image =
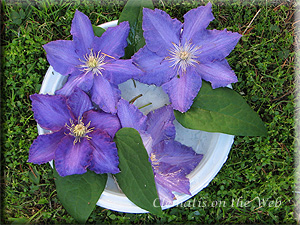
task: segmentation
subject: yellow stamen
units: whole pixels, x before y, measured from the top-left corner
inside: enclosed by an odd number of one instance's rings
[[[75,125],[73,121],[70,118],[70,122],[71,126],[70,126],[67,124],[64,125],[70,130],[69,136],[70,135],[71,135],[75,137],[75,139],[73,143],[74,145],[78,142],[80,142],[80,139],[83,138],[91,139],[91,137],[87,135],[89,133],[93,131],[95,129],[93,128],[89,128],[90,124],[90,122],[86,125],[82,122],[82,118],[80,119],[78,119],[78,123]]]
[[[100,51],[96,53],[92,51],[94,50],[92,49],[90,49],[90,53],[85,55],[84,58],[84,60],[78,59],[84,64],[82,64],[77,67],[81,68],[79,69],[87,74],[88,72],[92,72],[95,75],[102,75],[101,69],[102,70],[104,70],[103,65],[107,64],[107,62],[105,62],[105,57],[109,57],[113,59],[115,59],[114,57],[104,53]]]
[[[159,165],[159,163],[156,158],[155,154],[151,153],[150,155],[150,159],[152,163],[153,168],[154,167],[158,167]]]
[[[171,54],[163,59],[173,62],[174,63],[170,66],[173,67],[177,67],[177,71],[178,73],[180,69],[184,74],[186,71],[187,67],[191,66],[195,66],[195,64],[201,63],[197,60],[196,60],[201,52],[199,52],[200,47],[198,46],[193,45],[189,42],[187,42],[182,46],[180,42],[179,45],[172,43],[173,44],[173,48],[169,50],[170,53]]]

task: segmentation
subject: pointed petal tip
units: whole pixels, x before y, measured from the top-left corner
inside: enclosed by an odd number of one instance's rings
[[[119,22],[118,26],[122,26],[130,28],[130,25],[128,21],[124,21],[120,23]]]
[[[231,68],[226,59],[220,61],[216,61],[212,63],[198,65],[197,69],[199,74],[201,74],[202,79],[208,82],[210,82],[213,89],[221,87],[225,87],[230,84],[238,82],[238,78],[234,72]]]
[[[29,96],[31,101],[35,100],[36,99],[38,94],[36,93],[33,94]]]
[[[117,168],[119,167],[115,168],[109,173],[116,174],[118,173],[121,172],[119,168]]]
[[[223,30],[231,35],[236,37],[233,37],[233,39],[236,38],[236,39],[240,39],[243,35],[237,32],[227,30],[227,28],[223,28],[225,29]],[[218,31],[219,30],[213,29],[214,30]]]
[[[172,103],[171,101],[171,104],[173,108],[174,109],[178,111],[183,114],[184,113],[188,111],[191,107],[193,103],[193,102],[192,100],[189,104],[185,105],[179,105],[176,103]]]
[[[78,17],[78,16],[86,18],[87,16],[82,12],[77,9],[75,11],[74,18],[75,16]]]
[[[182,39],[181,39],[183,43],[191,40],[193,41],[198,38],[203,36],[207,27],[211,21],[215,19],[212,12],[212,7],[209,3],[205,6],[200,6],[196,8],[189,10],[184,16],[184,27],[182,35]]]
[[[87,15],[77,10],[72,21],[71,28],[70,32],[73,37],[74,47],[75,45],[76,53],[81,56],[82,56],[88,53],[93,46],[92,46],[94,38],[95,37],[91,21],[90,20]]]
[[[130,26],[128,21],[125,21],[114,27],[108,27],[106,31],[103,33],[101,37],[95,37],[93,44],[93,50],[97,52],[100,51],[104,53],[117,59],[121,58],[124,54],[125,53],[124,48],[128,45],[127,40],[128,35],[130,30]]]

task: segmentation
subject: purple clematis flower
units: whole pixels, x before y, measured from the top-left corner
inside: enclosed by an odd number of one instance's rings
[[[118,59],[124,55],[124,49],[127,45],[127,38],[130,28],[128,22],[124,22],[115,27],[109,28],[105,31],[101,37],[94,36],[92,25],[88,17],[76,9],[74,18],[72,22],[71,33],[73,37],[73,41],[69,40],[61,40],[53,41],[43,46],[47,53],[47,58],[51,66],[58,72],[63,75],[70,75],[67,82],[64,87],[55,93],[58,94],[69,96],[76,86],[87,92],[90,91],[92,101],[99,105],[102,110],[109,113],[116,113],[116,105],[120,97],[120,91],[116,85],[124,82],[129,79],[141,74],[141,71],[132,64],[132,60],[124,60]]]
[[[201,6],[188,12],[184,16],[184,25],[176,19],[172,19],[166,12],[158,9],[153,10],[145,8],[143,10],[143,28],[146,45],[133,56],[134,63],[145,72],[145,75],[137,80],[147,84],[154,84],[162,87],[169,96],[173,108],[185,113],[192,104],[202,85],[202,79],[211,82],[213,88],[224,87],[231,83],[237,82],[237,78],[235,74],[231,69],[225,57],[231,52],[242,35],[225,30],[206,30],[208,24],[214,19],[211,8],[211,2],[205,6]]]
[[[172,204],[175,195],[171,192],[174,191],[190,195],[190,185],[189,180],[186,176],[195,168],[202,159],[203,155],[195,153],[192,148],[186,146],[174,140],[176,131],[173,124],[174,116],[173,110],[171,106],[165,106],[156,110],[151,112],[146,116],[141,113],[135,105],[131,104],[121,98],[118,104],[118,109],[117,114],[120,120],[122,127],[131,127],[139,131],[148,154],[153,170],[157,189],[161,205]]]
[[[42,164],[54,160],[56,169],[60,176],[65,176],[75,174],[82,174],[86,172],[87,168],[97,173],[119,173],[118,163],[119,163],[116,144],[111,140],[120,127],[119,119],[114,115],[102,112],[94,111],[89,97],[77,87],[68,98],[61,95],[47,95],[35,94],[30,96],[35,119],[42,128],[52,131],[52,133],[48,133],[43,135],[39,135],[34,141],[30,148],[28,162]]]

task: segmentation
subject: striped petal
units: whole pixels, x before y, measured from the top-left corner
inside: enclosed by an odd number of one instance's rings
[[[185,112],[189,109],[192,104],[194,99],[197,95],[199,91],[202,84],[202,81],[200,76],[196,72],[194,66],[192,69],[191,66],[187,68],[187,72],[179,77],[175,77],[170,81],[162,85],[162,87],[164,90],[169,96],[172,105],[174,109],[178,110],[181,112]]]
[[[167,56],[169,52],[167,51],[173,47],[172,43],[178,44],[179,42],[180,32],[182,27],[182,23],[176,19],[172,19],[167,13],[161,10],[157,9],[153,10],[147,8],[143,8],[143,23],[142,25],[144,32],[143,34],[146,42],[147,47],[153,52],[160,56]]]

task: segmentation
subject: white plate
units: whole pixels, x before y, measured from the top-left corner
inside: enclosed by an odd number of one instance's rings
[[[227,158],[235,136],[218,133],[212,133],[201,131],[187,129],[183,127],[176,121],[174,121],[176,129],[176,140],[184,144],[193,148],[195,152],[203,154],[203,158],[197,167],[187,176],[190,180],[190,191],[192,195],[181,194],[174,192],[177,200],[174,201],[172,205],[163,206],[162,209],[170,208],[183,202],[195,195],[209,184],[219,171]],[[151,102],[152,104],[142,109],[143,113],[147,114],[148,112],[163,106],[169,102],[168,96],[164,92],[161,87],[150,86],[137,82],[135,88],[132,80],[128,80],[127,82],[119,85],[123,99],[130,100],[141,93],[143,96],[137,99],[134,104],[139,107],[147,104]],[[145,213],[147,212],[134,204],[122,193],[118,189],[112,177],[110,175],[105,189],[97,203],[98,206],[117,211],[129,213]],[[45,76],[40,90],[40,94],[54,94],[56,90],[60,89],[66,81],[67,77],[61,75],[53,70],[54,69],[50,66]],[[117,21],[113,21],[100,25],[100,26],[106,29],[117,25]],[[45,134],[47,131],[38,126],[38,134]]]

